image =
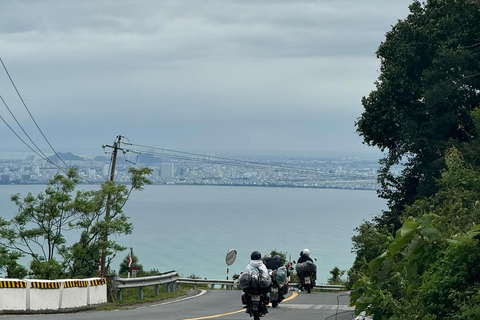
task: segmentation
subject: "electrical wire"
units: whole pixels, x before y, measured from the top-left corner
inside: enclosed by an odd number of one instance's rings
[[[320,174],[324,176],[335,175],[327,171],[311,168],[304,168],[300,167],[266,163],[255,161],[248,161],[223,157],[218,157],[210,155],[187,152],[175,150],[130,143],[122,142],[124,144],[139,147],[148,150],[138,150],[140,149],[133,150],[123,149],[124,151],[163,157],[166,158],[185,161],[207,163],[221,165],[257,169],[272,169],[289,172],[294,171],[306,174]],[[342,176],[345,174],[338,174],[337,172],[336,177]],[[159,151],[152,151],[157,150]]]
[[[35,143],[24,129],[22,125],[19,122],[1,95],[0,94],[0,98],[3,103],[17,124],[29,140],[43,156],[42,158],[48,158]],[[21,141],[25,143],[23,144],[26,144],[24,140]],[[2,120],[6,123],[6,122],[3,118]],[[17,137],[19,137],[16,133]],[[10,126],[7,127],[11,128]]]
[[[5,65],[2,59],[0,57],[0,61],[9,79],[17,94],[32,120],[43,137],[52,150],[55,154],[68,169],[68,166],[53,147],[41,129],[28,108],[16,86]]]
[[[0,118],[11,131],[16,135],[18,139],[24,143],[27,147],[41,158],[49,162],[62,172],[66,173],[68,172],[64,169],[60,167],[50,159],[43,154],[41,154],[39,153],[26,143],[15,131],[5,120],[1,115]]]

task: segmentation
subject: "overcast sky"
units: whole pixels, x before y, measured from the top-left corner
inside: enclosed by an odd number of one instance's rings
[[[161,148],[199,152],[313,152],[323,154],[342,152],[364,153],[379,152],[374,148],[365,146],[355,130],[354,122],[362,114],[361,98],[373,90],[380,64],[375,52],[393,25],[408,15],[410,0],[319,0],[315,1],[299,0],[181,0],[173,1],[151,0],[81,1],[18,0],[0,2],[0,56],[30,112],[53,147],[59,152],[87,150],[91,153],[100,152],[102,143],[111,144],[117,135],[123,135],[133,143]],[[0,95],[32,139],[48,154],[52,153],[36,128],[2,67],[0,71]],[[29,150],[0,120],[0,151],[12,149]],[[5,105],[0,100],[0,115],[27,142]]]

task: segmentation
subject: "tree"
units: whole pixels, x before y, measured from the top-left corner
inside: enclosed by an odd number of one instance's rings
[[[129,264],[130,254],[128,254],[122,261],[120,264],[119,269],[119,275],[123,276],[127,276],[131,270],[130,271]],[[137,275],[139,276],[143,274],[144,272],[143,265],[139,263],[139,259],[134,253],[132,256],[132,268],[135,267],[137,271]]]
[[[131,181],[131,188],[108,181],[102,185],[99,190],[77,191],[75,197],[73,195],[78,183],[77,169],[71,168],[65,176],[58,174],[47,184],[46,192],[34,196],[30,193],[22,200],[18,194],[11,197],[19,209],[17,214],[9,221],[0,218],[0,248],[5,247],[4,251],[0,252],[1,258],[9,261],[10,273],[22,274],[22,270],[14,264],[21,255],[31,256],[32,260],[30,266],[32,277],[47,279],[91,277],[97,275],[98,263],[101,249],[108,255],[108,268],[111,261],[117,252],[126,250],[113,240],[105,241],[103,235],[115,236],[131,233],[133,227],[124,213],[123,208],[133,190],[142,190],[143,186],[152,183],[145,177],[153,170],[146,168],[136,169],[130,167]],[[65,233],[74,229],[81,231],[79,241],[69,246],[66,242]],[[107,205],[107,198],[111,213],[109,219],[105,219],[105,209]]]
[[[0,271],[3,271],[5,274],[5,278],[15,278],[22,279],[28,275],[28,270],[24,267],[19,264],[18,260],[22,255],[17,251],[10,251],[5,247],[0,245]]]
[[[338,285],[346,283],[344,282],[346,281],[342,280],[342,276],[344,275],[346,271],[344,270],[340,270],[336,265],[330,272],[330,273],[332,276],[332,277],[328,279],[328,284],[334,285]]]
[[[280,258],[280,260],[283,266],[284,265],[287,263],[287,259],[286,258],[287,254],[286,252],[278,251],[275,249],[270,252],[270,255],[272,258],[278,255]]]
[[[43,269],[43,264],[49,265],[51,261],[55,261],[55,254],[58,248],[66,242],[64,234],[65,230],[69,228],[69,222],[71,222],[77,217],[77,213],[73,207],[72,201],[70,193],[74,190],[78,180],[78,176],[76,170],[72,168],[67,172],[66,176],[58,174],[48,182],[45,192],[38,194],[35,198],[30,192],[25,198],[21,199],[19,194],[14,195],[10,198],[18,207],[18,212],[11,221],[0,223],[0,235],[4,242],[3,245],[7,248],[28,256],[32,257],[32,263],[31,268],[33,272],[32,276],[37,277],[36,271]],[[44,276],[45,272],[39,272]],[[56,271],[55,275],[60,276]]]
[[[358,278],[358,275],[365,272],[370,262],[383,253],[388,247],[388,245],[392,238],[388,230],[380,228],[372,222],[365,221],[359,226],[355,230],[358,234],[352,237],[353,246],[351,251],[357,255],[352,266],[348,272],[348,276],[347,287],[351,288]]]
[[[458,149],[453,148],[447,151],[445,156],[446,169],[442,173],[437,193],[431,197],[419,200],[405,209],[405,217],[401,228],[397,230],[395,237],[390,240],[384,252],[368,263],[367,267],[360,272],[353,288],[351,299],[358,313],[363,311],[377,319],[472,319],[478,319],[480,312],[478,305],[480,297],[480,210],[480,167],[475,167],[464,161]]]
[[[388,200],[389,209],[376,221],[381,225],[388,227],[393,226],[393,232],[401,227],[400,216],[405,208],[416,200],[433,195],[437,189],[436,181],[445,167],[443,156],[446,149],[452,146],[461,148],[477,134],[470,112],[479,105],[480,96],[480,3],[475,0],[430,0],[423,4],[415,0],[410,7],[410,15],[404,20],[400,21],[386,34],[386,38],[377,51],[377,55],[381,60],[380,75],[376,83],[376,89],[361,100],[365,110],[356,123],[357,131],[367,145],[376,146],[385,152],[385,156],[380,162],[381,166],[378,179],[381,186],[378,195]],[[403,165],[403,171],[397,176],[392,169],[395,165]]]
[[[63,246],[61,250],[69,270],[71,276],[79,276],[90,277],[95,275],[98,268],[98,262],[101,257],[101,252],[106,253],[107,258],[106,265],[106,269],[110,270],[110,263],[117,253],[125,250],[126,248],[117,244],[111,237],[123,234],[130,234],[133,229],[132,224],[128,222],[128,217],[124,214],[123,209],[130,195],[133,190],[142,190],[145,184],[151,184],[151,181],[145,177],[153,171],[148,168],[135,169],[130,167],[129,172],[131,175],[131,188],[108,181],[103,184],[99,190],[77,192],[74,205],[76,209],[80,214],[78,218],[71,226],[79,229],[81,233],[79,241],[69,247]],[[105,219],[105,212],[108,204],[110,211],[109,220]],[[106,233],[110,240],[105,242],[104,237]]]

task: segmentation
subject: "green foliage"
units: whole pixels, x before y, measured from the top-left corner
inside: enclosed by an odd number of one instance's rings
[[[395,230],[399,228],[401,223],[399,217],[407,205],[412,205],[418,199],[431,196],[438,190],[436,182],[445,166],[443,155],[446,149],[453,145],[462,148],[475,137],[477,131],[471,113],[479,104],[480,47],[478,46],[480,30],[480,13],[478,1],[431,0],[422,5],[416,0],[410,7],[411,14],[394,26],[378,49],[377,54],[381,62],[381,72],[376,84],[376,89],[361,101],[365,110],[357,122],[357,131],[368,145],[375,146],[386,152],[379,171],[379,181],[381,185],[380,196],[388,200],[390,211],[385,213],[378,219],[378,223],[386,227],[393,225]],[[403,170],[400,175],[393,174],[392,167],[399,164],[403,165]]]
[[[328,284],[335,285],[341,285],[345,284],[345,282],[342,278],[346,271],[344,270],[340,270],[336,265],[330,272],[330,273],[332,276],[332,277],[328,279]]]
[[[118,272],[121,277],[127,277],[128,273],[132,270],[128,267],[130,254],[128,254],[121,262],[119,267],[119,271]],[[137,276],[143,276],[144,271],[143,269],[143,265],[140,264],[139,261],[138,257],[134,254],[132,256],[132,268],[135,267],[137,271]]]
[[[370,262],[383,253],[388,247],[389,241],[391,241],[392,237],[385,229],[380,228],[372,222],[364,221],[360,226],[355,229],[357,235],[353,236],[352,239],[353,245],[352,252],[356,254],[356,258],[351,268],[348,272],[348,279],[346,283],[347,287],[351,288],[352,286],[361,274],[365,273],[368,268]]]
[[[419,296],[425,307],[427,313],[431,315],[431,319],[473,319],[472,316],[476,315],[475,319],[479,319],[478,299],[480,284],[480,245],[478,241],[471,238],[470,235],[465,235],[456,241],[451,243],[442,257],[431,266],[424,276],[422,286],[420,287]]]
[[[38,194],[35,198],[30,192],[25,198],[21,199],[19,194],[14,195],[10,198],[18,207],[18,212],[11,221],[7,222],[3,221],[0,226],[0,235],[3,240],[6,247],[10,249],[15,250],[29,256],[34,260],[39,261],[48,261],[55,258],[54,257],[58,247],[65,243],[64,230],[68,227],[68,223],[72,221],[76,218],[77,214],[72,206],[71,193],[74,189],[78,180],[76,169],[70,169],[66,177],[58,174],[48,183],[45,192]]]
[[[180,285],[180,289],[173,292],[167,292],[164,286],[159,286],[159,294],[160,295],[156,296],[154,290],[154,286],[147,286],[143,288],[143,300],[139,299],[138,288],[127,288],[122,290],[122,300],[117,300],[116,302],[112,303],[103,304],[97,307],[97,310],[105,311],[110,310],[117,310],[123,308],[129,308],[133,305],[145,303],[158,302],[162,301],[166,299],[170,299],[179,297],[187,295],[185,290],[187,289],[184,285]]]
[[[51,280],[67,278],[64,271],[64,268],[59,262],[54,259],[46,260],[41,259],[37,260],[33,260],[30,265],[31,275],[32,278]]]
[[[388,200],[389,211],[385,211],[371,223],[365,223],[357,230],[359,234],[352,239],[357,257],[349,273],[353,289],[350,300],[358,312],[364,311],[375,319],[479,319],[479,251],[477,238],[480,222],[480,112],[480,23],[480,3],[475,0],[429,0],[424,2],[414,1],[410,6],[410,16],[394,25],[377,51],[381,66],[375,90],[361,100],[365,110],[356,123],[358,132],[366,144],[380,148],[384,153],[378,178],[381,188],[378,195]],[[398,175],[395,171],[399,166],[402,170]]]
[[[18,194],[10,198],[18,207],[18,212],[9,222],[0,217],[0,247],[5,249],[0,252],[0,267],[7,269],[7,276],[25,276],[25,269],[17,264],[18,258],[23,255],[29,256],[32,260],[30,264],[30,276],[34,278],[54,279],[67,277],[72,278],[81,278],[97,276],[98,264],[102,251],[107,255],[106,269],[109,269],[111,261],[117,252],[125,250],[123,246],[118,245],[111,237],[132,233],[133,227],[124,213],[123,208],[133,190],[142,190],[143,186],[151,183],[145,176],[151,173],[151,169],[145,168],[137,169],[133,168],[129,169],[132,183],[130,189],[123,185],[118,185],[110,181],[103,184],[99,190],[81,191],[74,192],[78,182],[78,176],[75,168],[71,168],[65,176],[58,174],[48,182],[46,191],[35,196],[30,193],[22,199]],[[65,239],[65,233],[73,229],[78,230],[80,234],[79,241],[69,246]],[[56,255],[60,256],[61,260],[57,260]]]
[[[280,256],[280,260],[283,266],[284,265],[287,263],[287,252],[278,251],[275,249],[270,252],[270,255],[272,258],[276,256],[276,255]]]
[[[133,190],[142,190],[144,185],[152,183],[144,176],[151,173],[152,169],[144,168],[139,169],[132,168],[128,169],[131,175],[131,186],[129,190],[125,185],[116,184],[111,181],[102,184],[100,190],[86,191],[78,191],[75,200],[75,208],[80,214],[77,220],[71,226],[81,231],[80,240],[69,247],[62,247],[62,252],[69,269],[70,276],[77,276],[90,277],[96,275],[98,268],[98,262],[101,257],[101,251],[108,257],[105,263],[106,270],[110,270],[110,265],[112,260],[118,252],[124,251],[126,248],[117,244],[112,238],[124,234],[130,234],[133,229],[132,224],[128,222],[128,217],[124,214],[123,209],[130,195]],[[106,212],[109,213],[107,217]]]
[[[463,162],[457,149],[451,149],[446,154],[447,169],[442,173],[438,192],[430,198],[419,200],[412,206],[407,208],[405,212],[410,217],[403,219],[402,225],[383,253],[369,262],[368,267],[363,269],[354,285],[351,300],[358,312],[364,311],[378,319],[386,318],[391,319],[455,319],[474,318],[478,313],[478,295],[480,287],[480,245],[478,241],[480,228],[480,195],[478,191],[480,187],[480,169],[472,167]]]
[[[28,270],[24,267],[19,264],[17,260],[23,255],[17,251],[10,251],[5,247],[0,245],[0,271],[5,274],[4,278],[13,278],[22,279],[28,275]]]

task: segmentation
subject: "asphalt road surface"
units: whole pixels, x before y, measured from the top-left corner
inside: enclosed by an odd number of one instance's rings
[[[98,319],[107,320],[141,319],[150,320],[200,320],[209,319],[232,320],[245,320],[252,319],[241,306],[241,290],[209,290],[200,292],[199,294],[178,300],[146,305],[126,310],[102,311],[88,311],[66,314],[4,315],[0,316],[0,320],[14,319],[21,320],[37,319],[42,320],[78,320],[83,319],[94,320]],[[313,292],[309,294],[302,292],[290,292],[282,303],[276,308],[269,307],[269,313],[262,319],[281,320],[298,320],[302,319],[317,320],[323,320],[337,313],[337,300],[339,303],[338,312],[344,312],[353,308],[348,307],[349,299],[348,295],[339,293],[325,293]],[[336,320],[352,319],[350,312],[338,316]],[[328,320],[335,319],[335,315]]]

